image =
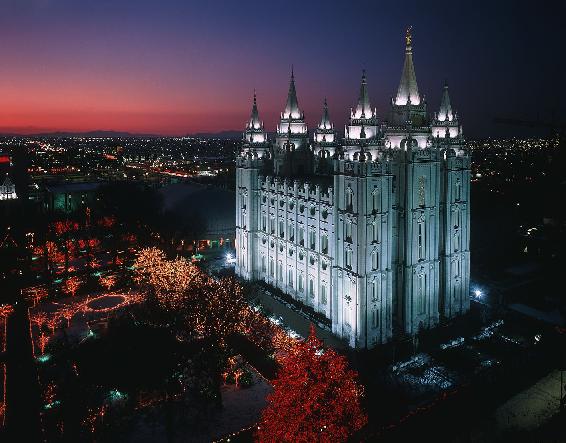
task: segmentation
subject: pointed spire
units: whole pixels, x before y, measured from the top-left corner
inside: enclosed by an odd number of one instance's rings
[[[252,108],[249,120],[246,122],[245,129],[243,135],[243,140],[247,143],[255,145],[260,144],[267,142],[267,135],[264,130],[264,126],[262,121],[260,120],[258,111],[256,90],[254,88],[253,97],[253,101]]]
[[[451,105],[447,81],[445,81],[442,96],[439,112],[437,117],[439,121],[453,121],[454,117]]]
[[[256,90],[254,88],[253,100],[253,104],[251,113],[249,121],[247,125],[247,129],[260,129],[262,125],[261,126],[261,122],[259,118],[259,114],[257,106]]]
[[[360,92],[357,106],[354,114],[354,118],[372,118],[372,112],[370,104],[369,97],[367,90],[367,83],[365,69],[362,72],[362,76],[360,88]]]
[[[405,40],[406,38],[406,50],[409,51],[411,50],[412,42],[412,25],[407,28],[406,33]]]
[[[287,100],[285,109],[283,115],[284,118],[292,118],[296,119],[301,118],[301,113],[299,108],[298,103],[295,85],[294,74],[294,70],[293,65],[291,71],[291,76]]]
[[[314,132],[314,139],[315,143],[334,143],[336,138],[336,132],[332,123],[330,120],[327,101],[325,97],[324,102],[322,117],[320,123],[317,127]]]
[[[409,103],[413,105],[419,105],[421,101],[418,89],[412,55],[412,27],[408,27],[405,38],[406,42],[405,59],[401,78],[395,102],[396,105],[405,105]]]
[[[319,129],[332,129],[332,125],[330,121],[328,107],[327,103],[327,99],[325,98],[324,100],[323,113],[322,117],[321,122],[319,125]]]

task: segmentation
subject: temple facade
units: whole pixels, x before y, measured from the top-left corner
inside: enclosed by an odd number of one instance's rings
[[[366,74],[362,74],[359,97],[341,136],[334,128],[325,98],[320,122],[310,134],[299,104],[292,71],[287,99],[274,140],[270,140],[259,115],[255,93],[250,118],[245,127],[243,148],[237,159],[236,186],[236,274],[247,280],[260,280],[282,291],[328,319],[335,334],[343,338],[354,348],[370,348],[402,335],[410,336],[469,311],[469,285],[470,265],[469,238],[470,154],[465,144],[458,114],[452,108],[447,85],[443,88],[439,110],[429,116],[426,100],[418,88],[413,60],[412,38],[409,30],[406,35],[405,56],[400,83],[385,120],[381,120],[370,103]]]

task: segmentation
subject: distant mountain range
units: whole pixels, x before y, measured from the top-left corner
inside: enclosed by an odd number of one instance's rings
[[[118,131],[102,130],[94,130],[96,131],[78,132],[69,132],[61,131],[38,133],[21,134],[11,133],[4,133],[0,132],[0,136],[19,136],[42,137],[65,137],[108,138],[124,138],[128,137],[145,138],[154,138],[165,137],[167,136],[152,134],[134,133]],[[202,138],[209,139],[237,139],[241,138],[242,131],[221,131],[219,132],[201,133],[187,134],[186,137]]]
[[[222,131],[214,133],[196,133],[187,135],[187,137],[204,138],[228,139],[241,139],[243,131],[228,130],[226,131]]]

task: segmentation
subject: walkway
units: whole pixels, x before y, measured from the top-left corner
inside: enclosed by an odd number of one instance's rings
[[[266,289],[259,287],[257,293],[257,297],[252,301],[258,302],[267,310],[271,312],[276,316],[280,316],[283,320],[283,325],[290,328],[303,337],[308,337],[311,321],[299,313],[294,310],[289,306],[270,295]],[[328,329],[324,329],[315,324],[316,333],[318,338],[322,340],[326,345],[335,349],[349,349],[346,343],[334,335]]]

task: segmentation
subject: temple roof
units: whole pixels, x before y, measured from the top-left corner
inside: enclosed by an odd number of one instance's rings
[[[442,96],[439,112],[437,117],[439,121],[452,121],[454,117],[453,111],[451,105],[448,88],[448,84],[445,83]]]
[[[292,68],[290,82],[287,100],[283,116],[285,118],[299,119],[303,116],[299,108],[298,102],[295,85],[294,73]]]
[[[262,125],[261,120],[260,122],[259,115],[257,105],[256,94],[254,89],[253,102],[253,104],[250,118],[246,126],[247,129],[261,129]]]
[[[329,117],[327,102],[326,97],[324,101],[323,113],[321,121],[318,127],[318,129],[332,129],[333,127]]]
[[[367,82],[365,72],[365,70],[363,70],[360,88],[360,92],[358,102],[356,109],[354,113],[354,118],[372,118],[373,116],[367,90]]]
[[[395,100],[395,105],[404,105],[409,104],[416,105],[420,105],[420,97],[417,84],[415,71],[412,56],[412,41],[411,28],[408,28],[406,35],[406,45],[404,65],[398,90]]]

